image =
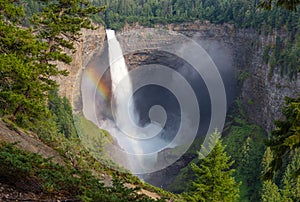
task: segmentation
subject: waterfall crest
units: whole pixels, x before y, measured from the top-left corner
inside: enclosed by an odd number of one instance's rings
[[[108,42],[109,62],[110,66],[110,70],[112,82],[112,91],[116,93],[116,88],[118,84],[124,78],[128,75],[128,71],[122,51],[121,47],[117,39],[116,40],[115,31],[113,30],[107,29],[106,31]],[[131,89],[127,89],[127,92],[131,93]],[[127,85],[131,88],[131,86],[130,81]]]

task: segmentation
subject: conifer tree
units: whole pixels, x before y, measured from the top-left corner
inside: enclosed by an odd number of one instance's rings
[[[261,195],[261,201],[264,202],[278,202],[282,201],[282,196],[281,198],[280,190],[276,184],[274,183],[273,183],[272,179],[268,179],[270,180],[263,181]],[[262,173],[263,174],[269,170],[270,168],[270,163],[271,163],[273,159],[273,155],[271,149],[268,147],[267,147],[264,154],[262,161],[263,170]]]
[[[61,0],[55,1],[39,0],[46,3],[42,7],[42,11],[35,14],[30,20],[32,25],[33,30],[36,34],[37,38],[41,40],[46,42],[47,46],[46,50],[41,56],[41,60],[40,60],[42,64],[46,63],[49,67],[49,61],[60,61],[69,64],[71,60],[70,56],[65,52],[69,50],[74,50],[74,42],[78,40],[80,35],[81,35],[80,31],[84,28],[89,29],[94,29],[91,18],[93,14],[99,13],[105,9],[105,7],[96,7],[92,5],[89,1],[85,0]],[[55,65],[52,69],[55,69]]]
[[[267,179],[272,179],[275,172],[281,167],[283,158],[288,155],[292,153],[295,149],[300,147],[300,98],[286,98],[286,105],[283,109],[283,114],[287,118],[284,120],[280,120],[275,122],[276,128],[272,133],[270,138],[266,141],[266,145],[269,146],[273,154],[274,158],[270,164],[269,170],[265,173],[264,178]],[[300,167],[295,172],[296,176],[300,174]]]
[[[282,200],[282,198],[280,194],[280,191],[277,185],[270,180],[267,180],[263,182],[262,197],[261,201],[264,202],[281,202]]]
[[[270,9],[275,5],[279,7],[283,7],[287,9],[287,10],[296,11],[297,11],[297,7],[300,3],[300,1],[298,0],[275,0],[277,1],[273,0],[262,0],[260,4],[260,6],[266,8],[266,9]]]
[[[28,28],[23,25],[25,17],[25,10],[21,2],[17,0],[2,0],[0,3],[0,104],[0,116],[6,116],[21,125],[35,131],[39,131],[39,127],[38,121],[47,121],[51,115],[47,107],[47,103],[48,91],[56,89],[57,85],[54,78],[61,75],[64,76],[68,73],[64,70],[59,70],[56,65],[58,61],[69,64],[72,58],[67,54],[68,50],[74,50],[74,40],[78,39],[82,28],[92,29],[91,20],[91,15],[103,10],[103,7],[95,7],[90,5],[89,1],[79,0],[63,0],[51,2],[44,0],[36,2],[44,2],[44,6],[40,12],[35,14],[31,21],[33,26]]]
[[[263,187],[262,191],[261,200],[264,202],[279,202],[283,201],[288,202],[300,201],[300,176],[295,176],[295,171],[299,170],[300,164],[300,149],[295,149],[295,152],[289,157],[291,157],[284,173],[284,174],[281,185],[279,187],[272,179],[268,179],[264,181],[263,182]],[[262,163],[264,168],[264,172],[268,171],[269,169],[270,163],[272,162],[273,158],[272,152],[269,147],[268,147],[265,152],[264,157]]]
[[[35,38],[30,29],[20,27],[21,21],[25,14],[24,10],[21,5],[18,4],[18,1],[2,1],[1,8],[4,8],[0,14],[0,75],[1,79],[0,84],[0,108],[2,112],[2,115],[8,115],[15,121],[23,125],[27,125],[35,119],[41,117],[47,117],[46,99],[45,95],[48,90],[52,88],[54,83],[48,83],[44,81],[43,77],[48,70],[39,68],[36,64],[38,55],[41,51],[45,50],[45,44]]]
[[[288,165],[283,178],[283,190],[282,190],[284,201],[291,202],[296,201],[300,201],[300,176],[295,176],[295,172],[300,168],[300,150],[299,148],[295,150],[295,151],[291,161]]]
[[[202,147],[202,151],[211,151],[205,158],[204,153],[199,153],[199,157],[201,158],[200,165],[192,164],[192,168],[196,175],[196,179],[192,183],[190,192],[186,196],[187,200],[192,201],[200,201],[223,202],[230,202],[237,201],[239,197],[238,190],[239,185],[232,176],[234,170],[230,168],[233,163],[227,155],[220,139],[220,132],[214,132],[211,136],[211,138],[207,148]]]

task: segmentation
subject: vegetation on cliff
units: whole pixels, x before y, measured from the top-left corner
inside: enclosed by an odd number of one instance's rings
[[[287,104],[284,108],[283,112],[287,118],[276,122],[277,128],[273,131],[269,141],[266,137],[266,133],[260,126],[247,122],[247,116],[243,111],[238,101],[233,106],[229,113],[223,133],[223,144],[226,145],[225,150],[234,162],[231,167],[236,170],[233,174],[235,181],[241,183],[239,191],[240,198],[239,201],[299,201],[300,182],[299,171],[300,164],[299,157],[299,119],[299,103],[298,99],[287,99]],[[191,191],[188,185],[196,179],[192,164],[201,165],[199,160],[195,159],[187,167],[183,168],[172,182],[168,185],[168,189],[177,193],[187,192]]]
[[[124,181],[117,177],[112,180],[112,186],[107,187],[96,177],[92,174],[91,170],[76,169],[69,164],[68,163],[64,166],[52,163],[50,159],[45,159],[38,155],[26,152],[15,147],[14,145],[1,143],[0,148],[0,173],[1,181],[14,186],[24,191],[28,191],[39,194],[43,193],[43,197],[47,199],[53,198],[74,201],[105,201],[109,202],[118,201],[156,201],[144,195],[138,193],[140,187],[131,188],[124,185]]]
[[[82,146],[79,131],[75,130],[72,112],[68,101],[57,96],[57,86],[54,77],[67,75],[66,71],[57,69],[57,62],[69,64],[72,58],[66,53],[74,51],[73,42],[79,39],[81,28],[93,29],[91,18],[100,21],[102,16],[107,26],[118,29],[129,23],[138,22],[149,27],[157,23],[183,22],[198,20],[203,22],[207,20],[213,23],[231,23],[240,28],[253,28],[263,35],[285,32],[287,36],[282,40],[278,34],[274,43],[265,46],[263,56],[264,62],[274,68],[278,66],[283,76],[285,74],[295,80],[300,69],[300,55],[299,12],[291,12],[278,8],[273,8],[269,11],[258,9],[259,1],[250,2],[245,0],[215,1],[211,0],[201,1],[161,1],[157,0],[141,1],[92,1],[96,5],[109,5],[104,14],[97,15],[104,7],[94,7],[89,1],[79,0],[38,1],[29,0],[24,2],[31,6],[26,12],[21,1],[0,0],[0,116],[8,122],[12,130],[19,131],[19,126],[29,133],[33,132],[46,144],[57,150],[65,161],[65,165],[53,164],[50,159],[45,159],[38,155],[23,151],[10,144],[0,143],[0,181],[19,187],[27,185],[31,191],[57,198],[68,198],[85,201],[151,201],[155,200],[142,193],[140,188],[147,188],[160,194],[162,202],[165,198],[174,198],[181,200],[182,198],[146,184],[129,174],[119,173],[104,166],[98,161]],[[225,150],[219,141],[212,153],[202,160],[196,159],[179,174],[180,179],[174,181],[176,186],[188,178],[192,185],[190,189],[181,189],[187,192],[184,199],[198,201],[233,201],[240,195],[241,201],[299,201],[300,179],[299,175],[300,159],[299,145],[300,135],[300,115],[299,99],[287,99],[287,105],[282,112],[286,119],[276,122],[276,128],[266,142],[266,149],[262,142],[264,134],[261,128],[247,122],[247,118],[241,110],[233,115],[225,128],[223,142],[227,146]],[[75,119],[82,130],[92,127],[92,132],[100,136],[97,141],[91,140],[101,149],[105,141],[114,142],[105,131],[98,129],[78,115]],[[101,181],[101,175],[114,175],[112,186],[105,186]],[[296,10],[297,6],[285,4],[288,9]],[[238,194],[236,181],[242,183]],[[129,188],[125,183],[130,183],[136,188]],[[267,180],[261,180],[261,173]],[[235,161],[230,162],[228,155]],[[281,6],[283,1],[277,1]],[[15,182],[22,182],[20,186]],[[108,160],[101,156],[102,160]]]
[[[73,45],[74,41],[79,39],[81,28],[93,29],[90,16],[103,10],[103,7],[92,6],[88,1],[79,0],[71,1],[57,1],[53,2],[43,1],[36,1],[40,9],[35,11],[30,18],[25,15],[25,9],[21,1],[0,1],[0,115],[7,123],[11,129],[20,133],[24,131],[42,141],[59,152],[65,163],[61,165],[52,163],[51,159],[45,159],[38,155],[26,152],[17,148],[18,144],[12,145],[1,142],[0,151],[0,181],[14,186],[18,189],[29,188],[22,191],[29,191],[44,195],[46,200],[59,199],[63,198],[67,200],[82,201],[155,201],[143,193],[140,186],[171,197],[172,195],[143,183],[137,178],[129,174],[118,173],[104,166],[92,157],[90,153],[83,147],[74,126],[72,111],[69,102],[64,98],[60,98],[57,94],[57,84],[54,79],[59,76],[67,76],[67,71],[58,69],[56,64],[60,62],[70,64],[71,58],[67,53],[75,50]],[[115,176],[111,186],[103,186],[103,176]],[[84,126],[86,122],[80,118],[79,122]],[[96,132],[106,136],[105,132],[100,130]],[[124,185],[126,181],[130,186]]]
[[[274,176],[274,172],[278,171],[281,167],[283,163],[284,159],[286,159],[292,154],[300,147],[300,98],[295,99],[291,98],[286,98],[286,105],[282,110],[285,117],[285,121],[279,120],[275,122],[276,128],[272,133],[270,138],[266,141],[266,145],[270,148],[273,154],[273,159],[270,163],[270,167],[265,173],[265,178],[270,179]],[[294,173],[295,177],[300,175],[300,166]]]
[[[239,101],[236,101],[229,111],[222,135],[223,145],[226,145],[225,150],[228,156],[230,156],[233,162],[233,164],[229,167],[235,170],[232,175],[235,179],[235,181],[240,183],[239,190],[239,201],[259,201],[261,197],[260,192],[262,188],[261,173],[262,167],[259,162],[261,163],[265,148],[264,141],[266,134],[264,130],[260,127],[258,125],[252,124],[247,121],[247,117],[245,113],[242,109]],[[195,174],[192,168],[192,164],[201,165],[201,160],[194,159],[187,167],[182,169],[171,184],[166,188],[177,193],[185,192],[189,191],[188,185],[192,182],[195,177]]]
[[[0,24],[0,66],[1,86],[0,97],[1,114],[6,115],[21,126],[26,127],[32,131],[39,132],[41,123],[48,120],[51,116],[47,107],[46,102],[49,90],[53,90],[58,87],[53,78],[60,76],[67,76],[67,71],[57,69],[57,62],[62,62],[68,64],[71,62],[71,58],[65,51],[74,51],[73,41],[78,39],[82,28],[92,29],[90,16],[103,10],[103,7],[96,7],[85,1],[80,0],[72,1],[61,1],[49,2],[37,1],[42,5],[41,10],[37,10],[31,18],[27,18],[22,2],[16,1],[5,1],[1,1]],[[25,22],[30,22],[29,27],[25,27]]]
[[[278,120],[275,122],[276,128],[271,134],[268,140],[266,140],[267,149],[266,149],[262,163],[263,167],[262,175],[264,179],[262,193],[262,201],[300,201],[300,137],[300,99],[286,98],[286,106],[283,107],[283,113],[285,116],[285,120]]]
[[[224,150],[224,146],[222,146],[221,134],[216,131],[211,136],[209,143],[207,147],[202,146],[203,151],[198,153],[201,160],[196,164],[192,162],[191,166],[196,178],[192,181],[189,190],[187,195],[186,193],[186,199],[189,201],[217,201],[232,202],[236,201],[239,197],[239,183],[235,182],[233,175],[234,171],[231,167],[234,162],[230,160],[230,158]]]

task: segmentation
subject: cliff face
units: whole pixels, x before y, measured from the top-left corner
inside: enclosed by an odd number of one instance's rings
[[[268,132],[274,129],[274,120],[282,118],[281,109],[284,104],[284,97],[294,97],[299,96],[300,90],[300,74],[298,74],[297,80],[291,80],[286,76],[281,76],[278,70],[275,69],[271,75],[270,70],[270,66],[263,63],[263,49],[265,45],[274,44],[276,36],[261,36],[252,30],[236,30],[230,25],[225,25],[219,26],[208,24],[202,25],[195,23],[197,24],[168,25],[168,28],[182,33],[193,38],[210,41],[220,41],[226,44],[232,52],[233,60],[233,64],[236,71],[236,76],[240,83],[240,99],[242,106],[250,121],[263,127]],[[282,38],[286,37],[286,33],[279,33]]]
[[[284,104],[284,97],[295,97],[299,95],[300,91],[300,74],[298,74],[297,80],[291,80],[286,76],[282,76],[276,68],[272,74],[270,74],[270,66],[264,64],[262,58],[264,45],[274,44],[276,36],[264,36],[258,35],[254,30],[237,30],[231,25],[213,25],[208,23],[202,24],[196,22],[196,23],[171,24],[166,26],[158,25],[157,28],[166,28],[166,29],[179,32],[193,39],[198,43],[212,56],[213,60],[218,60],[219,56],[217,54],[214,58],[214,53],[212,53],[217,51],[210,52],[210,43],[218,43],[227,48],[228,53],[232,58],[236,76],[240,84],[240,99],[242,106],[250,121],[262,126],[269,133],[274,127],[274,120],[282,118],[281,112],[281,108]],[[285,33],[277,33],[283,38],[287,37]],[[139,26],[136,26],[135,29],[143,29]],[[129,30],[130,28],[126,26],[125,30]]]
[[[209,43],[219,43],[226,47],[232,58],[233,65],[236,72],[237,79],[243,81],[240,89],[242,106],[251,121],[260,125],[269,132],[274,128],[273,121],[277,119],[281,118],[281,107],[284,105],[284,96],[295,97],[300,91],[300,84],[299,75],[297,80],[290,80],[284,76],[283,77],[275,70],[271,75],[269,65],[264,65],[262,60],[263,48],[266,44],[274,43],[276,36],[260,36],[251,30],[236,30],[233,26],[228,24],[222,25],[214,25],[207,23],[201,24],[197,23],[190,23],[163,25],[157,25],[156,28],[160,29],[162,28],[181,33],[193,39],[199,43],[209,52]],[[70,101],[72,106],[75,111],[79,111],[81,108],[80,87],[81,73],[94,54],[102,51],[105,39],[105,30],[102,25],[96,30],[83,30],[81,40],[75,43],[77,52],[72,55],[73,59],[71,65],[65,65],[59,64],[59,69],[67,69],[70,73],[68,77],[57,78],[60,87],[60,94],[67,97]],[[140,43],[145,43],[139,38],[134,39],[134,33],[142,33],[145,29],[138,25],[133,26],[127,26],[123,29],[121,34],[130,31],[131,36],[123,36],[121,43],[128,50],[134,49]],[[149,48],[153,48],[164,41],[169,44],[173,41],[168,38],[161,37],[153,38]],[[218,58],[217,54],[214,58]]]
[[[264,45],[275,42],[275,36],[261,36],[252,30],[237,30],[231,25],[214,25],[207,23],[201,24],[197,23],[191,23],[164,25],[157,25],[156,28],[179,32],[191,38],[201,45],[211,56],[217,65],[223,64],[225,59],[229,58],[229,62],[233,67],[235,76],[239,83],[239,96],[242,106],[250,121],[262,126],[269,133],[274,127],[273,121],[281,118],[281,107],[284,105],[284,96],[295,97],[300,93],[300,75],[298,75],[298,79],[290,81],[289,79],[279,74],[276,70],[270,75],[270,66],[263,64],[262,58]],[[73,63],[69,66],[60,66],[60,68],[67,68],[70,72],[69,76],[59,80],[60,86],[60,93],[68,98],[71,102],[74,110],[77,111],[81,109],[80,86],[80,80],[82,71],[94,54],[103,51],[105,36],[105,29],[102,27],[94,31],[83,31],[82,40],[76,44],[77,51],[73,56]],[[150,38],[151,43],[149,43],[149,37],[145,28],[137,25],[135,26],[126,26],[120,33],[122,37],[119,39],[121,44],[129,53],[139,47],[154,48],[164,43],[172,43],[172,39],[165,35],[159,35]],[[172,179],[182,167],[185,167],[188,162],[183,159],[179,159],[170,170],[163,170],[144,178],[155,179],[152,183],[158,186],[163,186],[167,179]],[[126,59],[133,68],[140,63],[135,63],[135,60],[130,53]],[[144,54],[139,57],[149,57]],[[226,58],[222,52],[227,54]],[[221,48],[221,52],[217,51]]]
[[[300,95],[300,74],[298,73],[297,79],[291,80],[286,75],[284,76],[281,75],[278,69],[274,69],[273,73],[270,73],[271,69],[270,65],[265,65],[262,58],[264,46],[271,43],[275,44],[275,36],[263,37],[256,36],[256,40],[252,40],[252,43],[257,43],[257,45],[253,47],[251,57],[249,61],[249,65],[244,67],[247,74],[245,81],[244,79],[243,85],[241,91],[241,99],[244,110],[248,116],[251,121],[260,125],[268,132],[272,131],[274,128],[274,121],[282,118],[281,108],[284,106],[284,97],[296,97]]]
[[[70,102],[74,111],[80,111],[82,106],[81,104],[80,91],[80,85],[82,72],[94,54],[102,51],[106,35],[105,34],[105,28],[101,25],[95,30],[82,30],[82,34],[78,42],[75,42],[75,46],[76,52],[70,56],[72,56],[72,62],[69,66],[61,63],[57,64],[59,69],[65,69],[69,71],[69,75],[66,77],[61,77],[57,78],[57,81],[60,86],[59,89],[59,94],[62,96],[66,96]]]

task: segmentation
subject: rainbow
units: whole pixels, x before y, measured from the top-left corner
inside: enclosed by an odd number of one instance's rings
[[[87,77],[96,87],[97,91],[105,101],[109,101],[111,96],[111,88],[107,81],[106,83],[105,80],[106,79],[100,79],[99,73],[93,68],[88,68],[90,69],[86,69],[86,73]]]

